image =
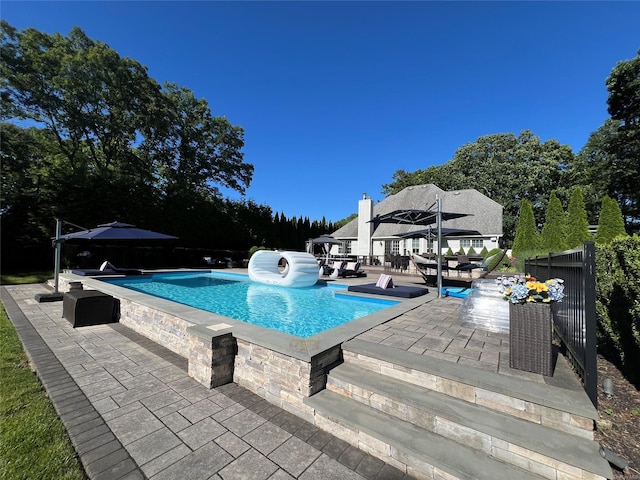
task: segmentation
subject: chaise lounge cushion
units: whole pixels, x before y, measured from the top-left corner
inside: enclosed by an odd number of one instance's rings
[[[143,275],[142,271],[135,269],[131,269],[119,268],[115,270],[111,269],[100,270],[98,269],[75,269],[71,270],[71,273],[81,276],[95,276],[118,275]]]
[[[360,293],[383,295],[405,298],[414,298],[429,293],[428,289],[420,287],[400,286],[396,286],[392,288],[383,288],[379,287],[374,284],[365,284],[363,285],[353,285],[348,287],[348,291]]]

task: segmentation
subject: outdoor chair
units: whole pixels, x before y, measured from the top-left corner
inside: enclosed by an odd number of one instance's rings
[[[457,257],[458,264],[453,268],[458,272],[458,276],[460,276],[461,272],[468,272],[471,277],[473,270],[479,268],[486,269],[486,258],[481,264],[475,263],[470,261],[469,256],[461,255]]]
[[[341,261],[335,261],[330,265],[325,265],[321,268],[323,268],[323,275],[328,276],[338,275],[340,270],[342,270],[345,262]]]
[[[343,267],[338,272],[338,276],[344,278],[351,276],[359,277],[363,277],[367,276],[366,272],[360,269],[360,262],[346,262]]]

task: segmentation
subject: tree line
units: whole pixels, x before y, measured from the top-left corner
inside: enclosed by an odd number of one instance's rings
[[[251,200],[230,200],[222,197],[220,186],[243,194],[251,183],[254,167],[243,158],[244,130],[224,117],[214,115],[205,99],[198,98],[188,88],[172,83],[160,84],[148,75],[147,68],[131,58],[123,58],[106,44],[89,38],[77,26],[66,36],[58,34],[48,35],[30,27],[20,32],[3,20],[0,25],[2,36],[0,53],[2,121],[0,127],[2,174],[1,204],[3,265],[24,264],[26,258],[43,257],[48,264],[56,217],[88,228],[116,220],[178,236],[180,246],[216,249],[248,250],[253,245],[301,250],[305,239],[332,231],[335,225],[325,219],[289,218]]]
[[[2,115],[0,124],[2,251],[3,265],[24,264],[26,249],[49,264],[55,217],[88,227],[116,220],[178,236],[181,247],[246,250],[254,246],[302,250],[306,239],[335,230],[355,216],[336,222],[288,217],[252,200],[230,200],[222,196],[221,186],[243,194],[252,182],[254,167],[243,158],[244,130],[221,115],[214,115],[205,99],[197,98],[189,88],[172,83],[161,84],[149,76],[146,68],[135,60],[121,56],[104,43],[90,39],[80,28],[74,28],[67,36],[46,34],[30,28],[20,31],[1,20],[0,69],[1,73],[0,96]],[[382,189],[384,194],[393,194],[410,185],[433,183],[446,190],[474,188],[504,206],[504,235],[508,244],[514,242],[519,211],[523,198],[531,203],[536,226],[541,227],[552,189],[563,203],[567,205],[574,187],[582,189],[589,224],[596,224],[601,199],[606,195],[618,202],[629,233],[638,230],[640,223],[637,183],[640,146],[640,51],[638,57],[616,64],[607,80],[609,117],[578,154],[555,140],[543,142],[531,132],[489,134],[459,148],[449,162],[413,172],[398,170]]]

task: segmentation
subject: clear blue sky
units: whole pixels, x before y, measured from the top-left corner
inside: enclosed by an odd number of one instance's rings
[[[247,197],[287,215],[337,221],[355,212],[363,191],[376,200],[382,200],[381,185],[391,182],[395,170],[413,171],[448,162],[460,146],[490,134],[531,130],[544,141],[554,139],[578,152],[607,117],[605,80],[617,62],[634,58],[640,45],[640,2],[217,2],[129,1],[43,2],[3,0],[0,15],[17,29],[32,27],[44,32],[66,34],[77,25],[91,38],[107,43],[121,55],[131,57],[148,67],[149,74],[159,82],[170,81],[191,89],[197,97],[207,99],[214,115],[224,116],[245,129],[245,161],[256,166]]]

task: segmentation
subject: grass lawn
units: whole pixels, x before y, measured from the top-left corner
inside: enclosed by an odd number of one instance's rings
[[[53,270],[46,271],[28,272],[27,273],[21,272],[3,272],[0,276],[0,284],[4,285],[15,284],[25,284],[42,283],[54,277]]]
[[[2,307],[0,313],[0,480],[16,480],[31,479],[48,480],[87,479],[65,430],[36,375],[32,372],[18,336]],[[36,283],[40,280],[35,281],[26,283]]]

